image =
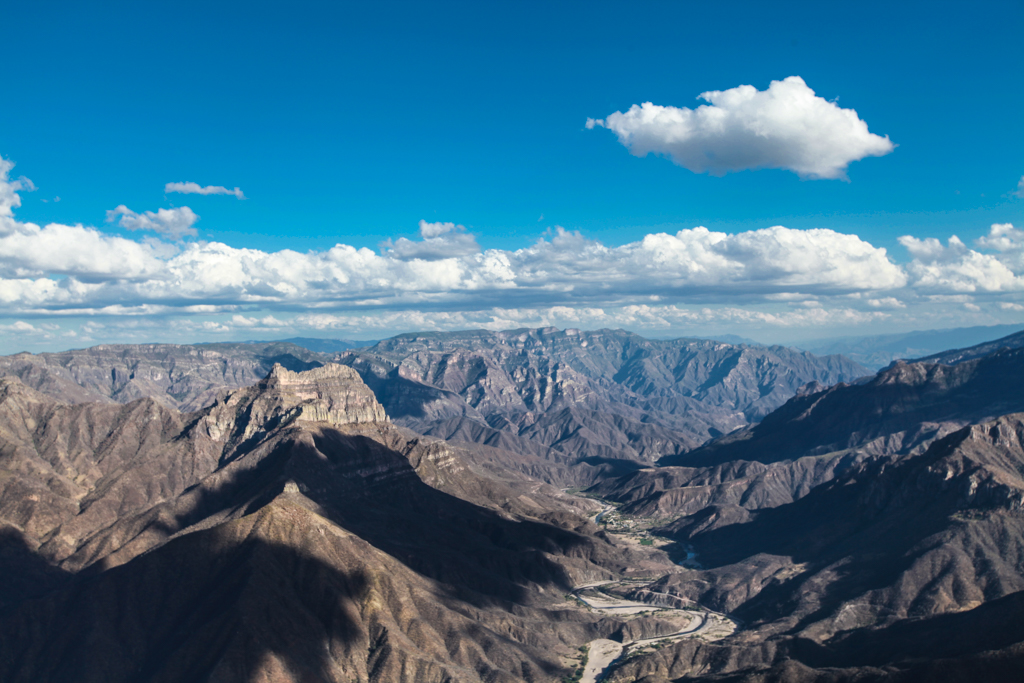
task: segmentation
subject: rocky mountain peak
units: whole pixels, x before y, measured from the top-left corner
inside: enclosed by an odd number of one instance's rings
[[[275,364],[265,380],[258,385],[259,390],[281,401],[281,407],[287,410],[298,410],[297,419],[340,425],[345,424],[389,421],[386,412],[356,371],[347,366],[331,363],[323,366],[300,372],[291,371],[279,364]]]
[[[364,423],[387,422],[388,417],[384,409],[357,373],[349,367],[331,363],[305,371],[292,371],[279,364],[274,365],[266,377],[254,386],[232,392],[208,410],[203,420],[208,434],[212,439],[230,438],[240,443],[297,420],[326,423],[335,426]]]

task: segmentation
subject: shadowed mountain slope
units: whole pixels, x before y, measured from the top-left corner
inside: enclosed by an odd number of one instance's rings
[[[922,452],[931,442],[968,424],[1024,409],[1024,349],[1004,350],[952,366],[929,362],[897,363],[870,379],[851,385],[841,384],[817,391],[809,387],[757,424],[719,438],[687,454],[662,458],[657,469],[645,469],[615,478],[606,478],[594,486],[590,492],[625,505],[624,512],[661,517],[695,513],[711,505],[743,508],[753,510],[789,503],[852,467],[869,460],[907,457]]]
[[[371,392],[348,367],[330,365],[297,374],[277,365],[259,385],[230,393],[200,412],[181,414],[146,398],[126,405],[61,405],[11,379],[4,380],[0,402],[5,430],[0,435],[0,523],[4,525],[3,570],[36,573],[5,586],[0,611],[0,681],[264,680],[387,681],[548,681],[562,676],[577,645],[622,626],[567,605],[562,596],[575,584],[647,568],[650,560],[612,545],[578,514],[585,503],[522,476],[493,477],[461,459],[459,450],[392,426]]]
[[[865,462],[792,504],[751,512],[712,506],[661,529],[695,551],[704,568],[664,578],[659,590],[727,611],[744,622],[746,629],[734,639],[714,644],[684,643],[658,654],[618,666],[609,681],[663,681],[701,674],[701,680],[853,681],[968,680],[970,671],[987,672],[984,680],[1010,681],[1024,661],[1024,635],[1018,615],[1024,586],[1024,415],[1014,414],[962,429],[933,443],[923,454],[897,462]]]

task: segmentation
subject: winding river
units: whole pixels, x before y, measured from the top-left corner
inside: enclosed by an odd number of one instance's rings
[[[572,593],[574,598],[591,609],[613,615],[633,615],[645,612],[659,612],[664,616],[686,616],[689,620],[685,627],[677,631],[648,638],[619,642],[606,639],[596,639],[588,643],[589,652],[581,683],[596,683],[612,664],[620,658],[648,646],[699,636],[715,639],[732,633],[736,627],[735,623],[725,615],[701,607],[693,609],[682,609],[672,605],[659,604],[667,601],[655,599],[648,603],[624,599],[599,591],[603,587],[613,585],[631,585],[643,590],[643,586],[627,581],[604,581],[577,586]],[[653,591],[645,591],[651,595],[679,601],[679,596]]]

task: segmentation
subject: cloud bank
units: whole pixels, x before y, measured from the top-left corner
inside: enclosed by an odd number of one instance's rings
[[[175,193],[207,195],[232,195],[241,200],[247,199],[241,189],[237,187],[233,189],[229,189],[223,186],[202,186],[193,182],[175,182],[171,183],[166,183],[164,190],[165,194]]]
[[[816,95],[799,76],[792,76],[781,81],[772,81],[767,90],[759,91],[751,85],[742,85],[728,90],[703,92],[698,98],[711,103],[694,109],[655,105],[650,102],[632,106],[626,113],[616,112],[603,119],[587,119],[586,128],[603,127],[612,131],[631,154],[640,157],[653,153],[667,156],[676,164],[694,172],[722,175],[728,172],[755,169],[786,169],[808,179],[845,179],[849,163],[871,156],[881,156],[891,153],[895,147],[889,138],[870,133],[867,125],[853,109],[845,109]]]
[[[22,222],[13,213],[30,181],[9,179],[12,163],[0,163],[0,340],[70,338],[77,344],[100,341],[195,340],[195,335],[240,336],[328,331],[352,337],[382,336],[402,330],[532,326],[622,327],[659,334],[706,334],[710,330],[829,328],[894,321],[931,327],[1012,322],[1024,307],[1024,229],[997,223],[971,246],[954,236],[945,241],[906,235],[898,239],[907,258],[900,264],[884,249],[853,235],[825,229],[796,230],[780,226],[731,234],[700,227],[648,234],[634,242],[613,246],[558,227],[521,250],[484,249],[463,225],[420,221],[418,239],[387,240],[378,251],[342,244],[316,251],[266,251],[180,238],[196,235],[197,215],[186,207],[137,213],[122,205],[108,212],[108,220],[128,230],[147,230],[156,234],[139,240],[87,226]]]

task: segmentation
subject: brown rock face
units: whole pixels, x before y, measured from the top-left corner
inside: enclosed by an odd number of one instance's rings
[[[621,333],[544,330],[403,336],[331,362],[238,346],[248,372],[264,369],[251,386],[223,391],[235,365],[224,346],[182,361],[182,348],[148,349],[138,363],[125,347],[104,347],[55,359],[17,356],[0,366],[49,393],[68,387],[67,401],[55,400],[8,377],[0,389],[0,681],[194,681],[552,683],[572,674],[582,644],[597,638],[656,638],[684,622],[658,613],[627,620],[574,607],[564,598],[574,586],[626,578],[608,591],[652,604],[663,599],[725,611],[741,625],[737,633],[710,643],[711,630],[672,643],[657,642],[616,662],[601,680],[620,683],[681,681],[1017,682],[1024,667],[1024,353],[1019,348],[942,363],[901,363],[854,385],[825,386],[849,369],[843,360],[697,341],[652,342]],[[597,481],[594,491],[619,502],[618,514],[670,541],[663,551],[622,544],[587,520],[599,506],[541,482]],[[768,414],[761,423],[688,450],[718,427],[750,421],[784,400],[806,376],[820,380]],[[166,398],[127,400],[147,371],[169,365],[178,373],[146,388]],[[168,406],[166,395],[205,406],[185,414]],[[411,432],[410,424],[461,440],[448,442]],[[115,363],[110,392],[103,388],[103,363]],[[671,455],[672,466],[653,466],[656,453]],[[666,561],[693,553],[685,568]],[[98,391],[105,403],[81,402]]]

